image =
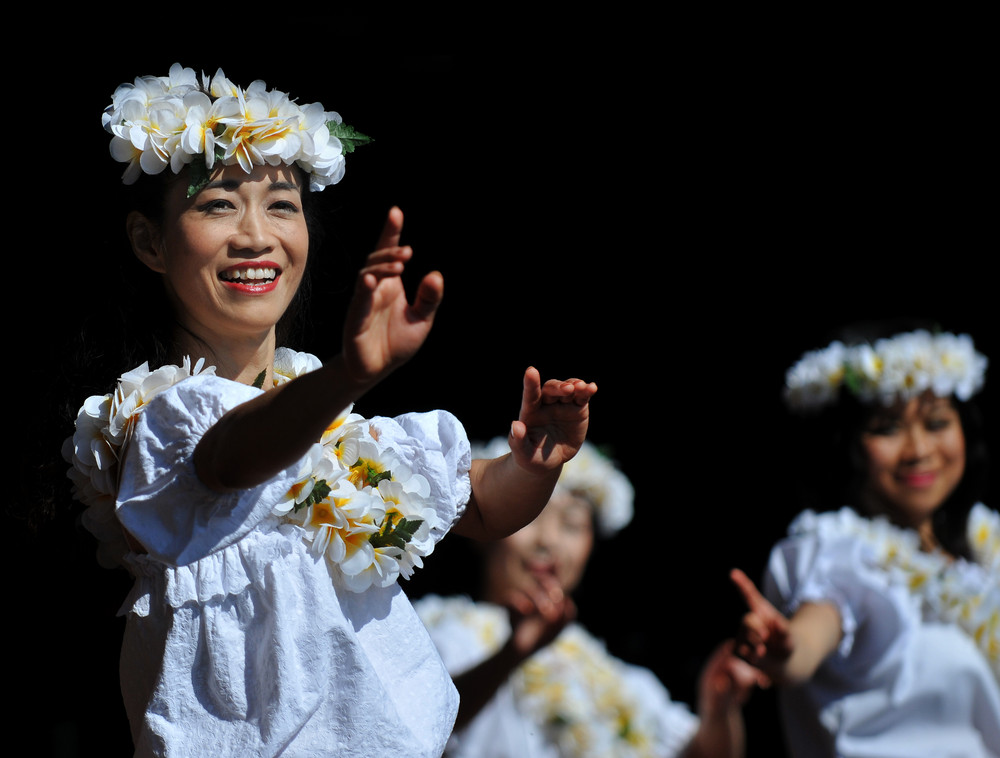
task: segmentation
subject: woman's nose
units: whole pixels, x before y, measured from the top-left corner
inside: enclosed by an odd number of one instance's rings
[[[912,427],[906,430],[902,458],[907,461],[916,461],[924,458],[930,453],[930,441],[927,432],[921,427]]]
[[[232,246],[238,250],[245,250],[257,253],[270,249],[274,243],[266,220],[261,212],[248,207],[240,216],[236,230],[231,241]]]
[[[538,527],[536,531],[536,541],[538,545],[546,549],[551,549],[556,543],[558,539],[558,525],[553,519],[541,518],[536,525]]]

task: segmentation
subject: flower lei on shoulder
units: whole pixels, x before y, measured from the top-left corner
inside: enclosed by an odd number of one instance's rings
[[[917,533],[890,524],[886,518],[865,519],[846,507],[826,520],[810,512],[793,527],[793,534],[827,529],[861,539],[873,548],[876,562],[889,576],[894,585],[906,587],[919,602],[925,618],[955,624],[972,638],[985,657],[996,677],[1000,682],[1000,513],[977,503],[969,513],[967,532],[975,563],[953,560],[940,551],[929,553],[921,550]]]
[[[130,549],[123,532],[114,515],[121,456],[130,438],[136,420],[153,398],[164,390],[191,376],[200,374],[215,375],[214,367],[205,367],[203,358],[192,366],[190,358],[185,358],[181,366],[167,365],[151,371],[147,362],[121,375],[112,394],[89,396],[79,410],[73,435],[64,442],[62,458],[71,464],[68,475],[72,482],[72,495],[87,508],[82,517],[84,526],[99,539],[98,561],[106,567],[118,565]]]
[[[350,591],[362,592],[372,585],[389,586],[401,576],[408,579],[434,547],[431,531],[440,521],[430,502],[430,486],[424,476],[414,473],[389,445],[380,444],[377,425],[347,410],[333,423],[305,458],[298,479],[274,508],[275,514],[302,529],[314,553],[326,557],[336,578]],[[185,358],[181,366],[167,365],[151,371],[147,362],[121,376],[113,393],[88,398],[78,412],[74,434],[64,442],[63,456],[71,465],[68,474],[73,483],[73,496],[86,506],[82,521],[99,541],[98,558],[102,566],[116,566],[131,549],[114,514],[120,461],[135,423],[153,397],[190,376],[216,373],[214,368]],[[274,386],[278,386],[319,367],[316,357],[279,347],[274,357]]]
[[[275,515],[303,529],[313,553],[326,559],[335,578],[350,591],[362,592],[373,586],[387,587],[402,577],[408,579],[434,549],[432,530],[438,527],[440,520],[430,500],[430,486],[425,477],[413,471],[391,446],[382,444],[377,424],[351,412],[349,407],[326,431],[304,460],[297,480],[274,509]]]
[[[622,668],[624,664],[610,655],[604,646],[577,624],[569,624],[554,642],[536,653],[518,667],[511,679],[515,701],[522,716],[542,729],[550,742],[558,747],[560,755],[578,758],[651,758],[656,755],[658,726],[647,714],[636,697],[625,685]],[[429,629],[443,628],[454,621],[474,634],[482,648],[491,655],[502,646],[510,633],[508,614],[501,606],[475,602],[466,597],[426,596],[417,605],[421,619]]]
[[[317,191],[340,181],[344,174],[344,155],[372,140],[344,123],[338,113],[326,111],[320,103],[300,105],[283,92],[268,89],[259,79],[246,88],[233,84],[220,68],[212,78],[175,63],[167,76],[142,76],[117,88],[102,116],[103,127],[113,135],[110,150],[115,160],[128,164],[122,178],[125,184],[133,184],[141,174],[157,175],[169,167],[175,174],[189,165],[192,178],[187,196],[193,196],[207,181],[214,164],[239,165],[249,174],[255,165],[297,165],[309,176],[310,190]]]
[[[609,655],[603,645],[577,625],[569,625],[553,643],[524,662],[514,675],[513,684],[518,706],[524,715],[538,723],[563,755],[584,758],[600,758],[613,755],[622,758],[652,758],[657,754],[657,724],[648,716],[638,700],[626,687],[621,662]]]

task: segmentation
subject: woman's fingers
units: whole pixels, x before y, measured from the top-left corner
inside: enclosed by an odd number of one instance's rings
[[[388,212],[385,223],[375,248],[377,250],[398,246],[403,226],[403,213],[398,207],[394,206]]]

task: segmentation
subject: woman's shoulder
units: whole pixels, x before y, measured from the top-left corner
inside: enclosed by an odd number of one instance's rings
[[[466,596],[443,596],[428,594],[414,601],[413,606],[447,667],[454,674],[467,670],[501,648],[510,635],[509,619],[506,610],[499,606],[483,602],[477,602]]]
[[[485,638],[492,637],[500,639],[510,632],[506,612],[502,607],[484,602],[478,602],[465,595],[443,596],[431,593],[414,601],[413,605],[421,620],[428,629],[441,629],[453,626],[467,629]]]
[[[825,511],[810,509],[803,510],[791,520],[787,533],[788,538],[808,536],[828,537],[855,534],[866,529],[870,522],[859,514],[854,508],[846,505],[836,509]]]

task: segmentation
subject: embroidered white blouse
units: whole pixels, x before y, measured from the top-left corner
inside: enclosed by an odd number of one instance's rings
[[[337,563],[317,540],[315,508],[304,507],[296,521],[287,503],[289,492],[300,492],[315,459],[293,467],[258,487],[221,496],[205,488],[195,474],[191,456],[200,437],[229,409],[259,394],[259,390],[202,372],[157,391],[134,417],[122,465],[113,514],[143,548],[121,558],[135,576],[134,588],[122,607],[127,623],[121,658],[122,689],[138,756],[406,756],[436,758],[442,753],[457,711],[457,693],[440,658],[394,575],[364,581],[364,590]],[[419,472],[436,515],[420,552],[424,556],[460,517],[469,498],[470,447],[460,423],[445,411],[359,421],[370,441],[397,464]],[[99,514],[101,498],[89,497],[88,521],[107,537],[108,519]],[[370,547],[369,534],[341,530],[346,542]],[[379,560],[406,563],[391,548]]]
[[[806,511],[793,522],[789,536],[772,550],[763,592],[782,613],[791,614],[803,602],[822,601],[835,603],[842,619],[843,642],[806,685],[782,691],[780,699],[789,745],[795,758],[873,756],[903,758],[995,758],[1000,755],[1000,624],[1000,530],[996,512],[977,504],[970,519],[970,535],[978,560],[974,563],[921,552],[916,536],[881,519],[867,520],[848,508],[822,515]]]

